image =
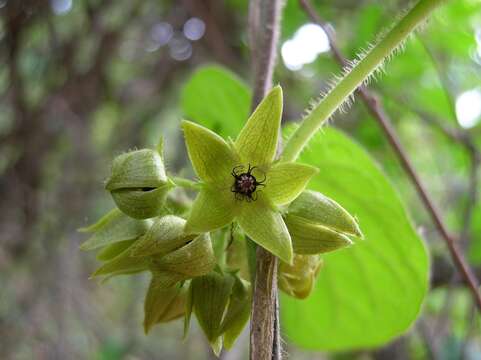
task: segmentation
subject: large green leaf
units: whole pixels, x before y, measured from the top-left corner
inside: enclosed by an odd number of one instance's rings
[[[182,109],[186,117],[191,120],[203,125],[216,132],[225,138],[229,136],[233,138],[237,135],[249,116],[250,110],[251,94],[249,89],[235,74],[224,68],[219,66],[210,65],[198,69],[192,76],[185,86],[182,92]]]
[[[399,196],[377,166],[363,150],[346,136],[330,128],[319,134],[311,141],[309,149],[300,157],[302,162],[319,167],[321,171],[311,182],[309,187],[334,199],[358,219],[366,240],[360,241],[350,248],[331,253],[325,256],[325,266],[321,271],[313,293],[305,300],[297,300],[283,295],[281,309],[286,338],[304,349],[343,350],[378,346],[405,332],[416,318],[428,287],[428,258],[424,245],[413,229]]]

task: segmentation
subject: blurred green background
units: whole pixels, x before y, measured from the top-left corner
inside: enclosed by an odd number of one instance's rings
[[[207,118],[219,119],[207,125],[225,135],[236,134],[238,121],[249,115],[214,100],[229,93],[243,110],[250,97],[244,87],[229,86],[222,78],[191,78],[202,65],[219,64],[232,71],[247,84],[251,83],[247,37],[247,0],[182,0],[0,0],[0,359],[209,359],[213,356],[197,326],[183,343],[181,322],[156,327],[147,337],[142,333],[143,300],[149,276],[118,277],[102,285],[88,278],[96,266],[94,256],[80,252],[77,247],[85,238],[75,230],[91,223],[114,206],[110,197],[103,189],[103,181],[109,175],[111,159],[125,150],[155,145],[161,134],[165,137],[167,166],[170,172],[191,176],[178,123],[197,109],[188,92],[198,91],[200,104],[212,102]],[[452,0],[435,13],[425,30],[411,39],[403,52],[384,67],[386,74],[370,86],[379,95],[423,181],[477,273],[481,276],[481,204],[478,200],[481,135],[481,3],[476,0]],[[356,101],[348,113],[336,114],[332,125],[346,131],[374,157],[397,189],[428,248],[431,260],[431,289],[418,320],[406,335],[381,348],[335,353],[307,352],[286,340],[285,349],[291,359],[481,359],[481,326],[472,299],[454,270],[445,247],[381,131],[360,101]],[[310,99],[326,88],[332,75],[339,72],[322,29],[310,21],[296,0],[288,0],[284,9],[281,42],[274,80],[284,88],[284,121],[298,120]],[[317,11],[334,28],[338,43],[348,58],[352,58],[390,24],[409,1],[381,0],[312,1]],[[244,334],[233,351],[221,355],[226,360],[246,358],[248,335]]]

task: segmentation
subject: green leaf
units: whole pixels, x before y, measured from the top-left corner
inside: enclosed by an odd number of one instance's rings
[[[424,245],[413,228],[399,196],[382,172],[365,152],[351,140],[334,129],[328,128],[321,134],[317,134],[311,142],[309,149],[301,157],[301,161],[323,169],[322,173],[311,180],[309,187],[334,199],[358,218],[365,240],[347,249],[323,255],[325,263],[311,296],[301,302],[283,295],[281,308],[282,320],[287,337],[296,344],[304,348],[322,350],[346,350],[379,346],[404,333],[416,319],[428,288],[428,259]]]
[[[211,231],[224,226],[233,221],[234,217],[237,213],[237,209],[234,197],[230,190],[218,190],[206,184],[204,186],[197,196],[192,207],[185,229],[186,233],[199,233]]]
[[[186,117],[216,132],[226,138],[229,136],[233,138],[238,134],[249,115],[251,99],[251,95],[249,87],[236,75],[226,68],[219,66],[205,66],[197,70],[192,76],[185,86],[182,92],[181,106]]]
[[[240,214],[237,218],[238,223],[245,233],[255,242],[277,256],[282,260],[288,263],[292,261],[293,252],[290,235],[280,213],[274,210],[265,197],[260,191],[256,201],[241,204],[241,210]]]
[[[243,162],[255,166],[263,166],[268,165],[273,161],[276,151],[282,114],[283,101],[282,96],[282,90],[280,86],[275,86],[267,95],[258,106],[241,131],[235,143],[237,149]]]
[[[307,165],[295,163],[278,163],[271,168],[266,175],[266,180],[264,192],[275,205],[284,205],[294,201],[305,188],[311,178],[319,172],[317,168]]]
[[[134,219],[126,215],[117,209],[113,209],[96,223],[86,228],[81,229],[78,231],[94,234],[80,246],[82,250],[91,250],[117,242],[135,239],[147,232],[152,224],[152,220],[140,220]]]
[[[239,160],[236,154],[230,146],[218,135],[206,128],[188,121],[183,121],[182,126],[188,153],[194,169],[199,178],[208,183],[215,183],[219,185],[226,185],[226,182],[231,180],[231,172],[234,167],[239,164]]]

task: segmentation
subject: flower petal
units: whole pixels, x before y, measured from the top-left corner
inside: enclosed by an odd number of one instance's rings
[[[263,166],[267,165],[273,161],[276,151],[283,106],[282,95],[282,89],[276,85],[262,101],[250,117],[238,136],[235,145],[243,162],[255,166]]]
[[[224,184],[226,180],[231,179],[231,172],[234,167],[240,163],[237,155],[233,149],[219,136],[210,130],[197,124],[184,120],[182,123],[188,153],[194,169],[199,178],[208,183],[220,183]]]
[[[218,189],[205,184],[197,196],[192,206],[190,215],[185,226],[185,233],[199,233],[211,231],[222,227],[233,221],[237,211],[234,194],[230,192],[230,189]]]
[[[280,213],[274,210],[260,191],[257,201],[242,204],[241,211],[237,219],[240,226],[244,231],[252,240],[283,260],[288,263],[292,263],[293,252],[291,238],[282,217]]]
[[[312,177],[318,173],[318,169],[314,167],[307,165],[295,163],[280,163],[273,166],[267,173],[265,187],[263,190],[270,200],[276,205],[284,205],[289,203],[296,199],[305,188]]]

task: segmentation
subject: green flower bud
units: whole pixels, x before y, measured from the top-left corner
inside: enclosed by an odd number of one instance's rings
[[[278,279],[278,287],[288,295],[301,299],[306,298],[311,293],[316,278],[322,265],[322,259],[317,255],[299,255],[295,254],[292,266],[282,261],[279,266]]]
[[[235,279],[232,289],[227,310],[222,323],[220,332],[223,333],[224,345],[228,350],[233,346],[236,339],[240,335],[248,320],[250,315],[251,305],[251,290],[250,283],[241,279],[238,275],[233,275]]]
[[[229,274],[224,274],[214,271],[206,275],[194,278],[191,284],[192,308],[198,320],[199,324],[203,330],[215,354],[219,356],[222,346],[221,327],[224,314],[227,307],[234,283],[234,277]]]
[[[132,256],[147,256],[152,255],[161,256],[171,252],[191,241],[197,236],[193,235],[188,235],[184,234],[185,220],[179,217],[172,215],[166,215],[155,220],[152,226],[146,234],[138,241],[136,243],[132,250]]]
[[[357,222],[354,217],[349,214],[343,207],[333,200],[318,192],[308,190],[303,192],[289,205],[288,214],[292,216],[297,216],[302,218],[311,223],[324,226],[341,233],[344,233],[362,238],[362,234]]]
[[[144,328],[146,335],[155,324],[168,322],[176,319],[184,315],[186,302],[186,298],[188,287],[188,283],[173,285],[175,286],[166,289],[161,286],[159,287],[157,283],[157,278],[154,276],[151,281],[144,303]]]
[[[172,186],[166,175],[162,158],[158,151],[149,149],[144,149],[126,153],[119,156],[114,159],[112,167],[112,173],[106,185],[106,189],[110,192],[115,202],[120,210],[129,216],[139,219],[144,219],[154,217],[160,214],[166,199],[167,194]]]
[[[316,254],[328,252],[350,245],[352,242],[348,236],[353,236],[362,237],[362,234],[355,219],[347,211],[334,201],[317,192],[311,191],[304,191],[298,198],[291,203],[285,216],[285,221],[292,239],[293,248],[295,253],[300,254]]]
[[[212,244],[208,232],[195,237],[185,245],[165,255],[161,256],[156,255],[152,257],[151,268],[152,272],[157,276],[157,285],[165,288],[173,286],[177,282],[204,275],[210,272],[214,267],[216,263],[216,259],[212,248]]]
[[[227,349],[231,348],[235,341],[242,331],[249,318],[251,301],[251,291],[250,284],[242,279],[235,273],[225,273],[218,269],[204,276],[193,278],[187,297],[184,327],[184,338],[186,337],[189,328],[191,313],[194,312],[200,325],[209,341],[213,350],[216,355],[220,353],[223,343]]]

